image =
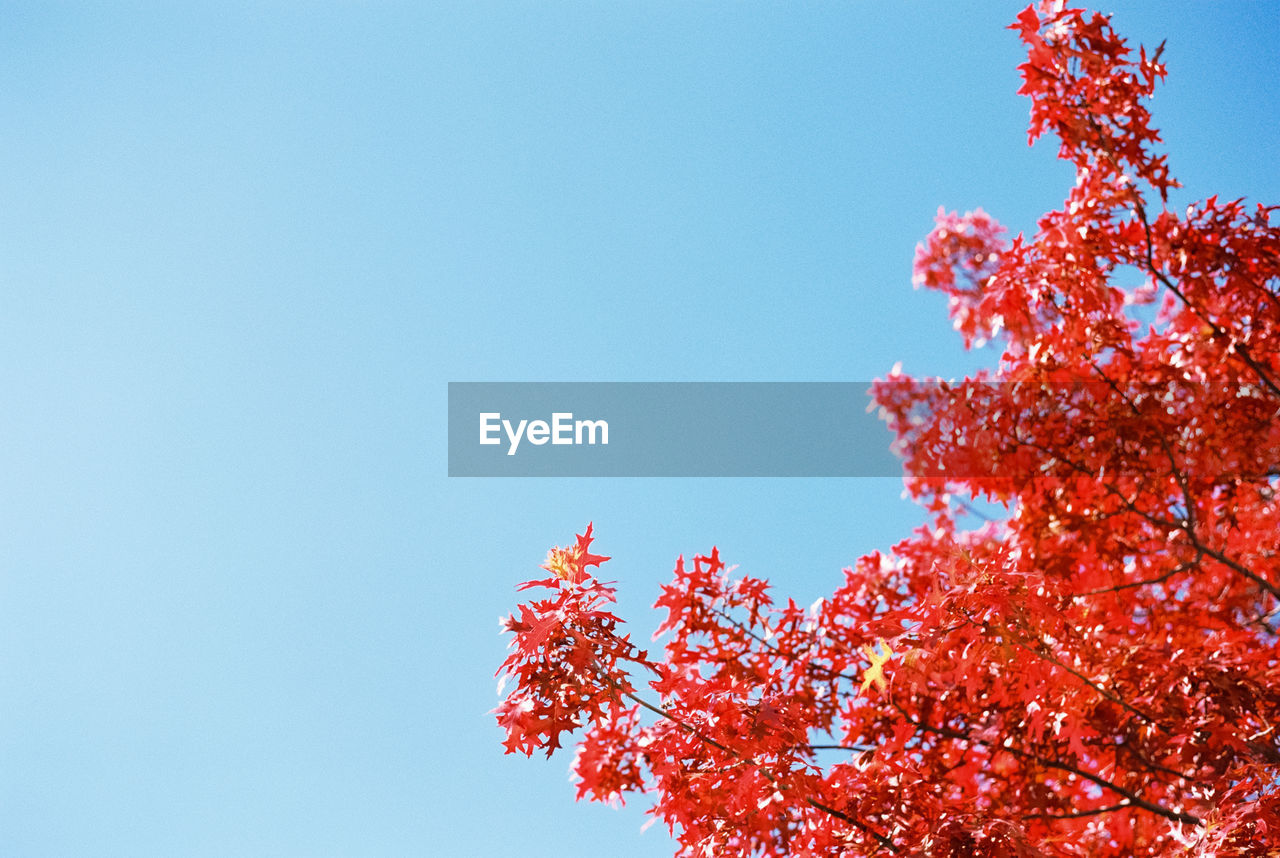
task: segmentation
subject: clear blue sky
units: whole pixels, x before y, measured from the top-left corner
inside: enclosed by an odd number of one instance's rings
[[[2,4],[0,19],[0,855],[36,856],[664,856],[671,850],[660,826],[640,835],[641,807],[573,806],[566,753],[547,761],[502,756],[493,672],[506,653],[496,625],[547,549],[592,521],[638,635],[655,621],[647,609],[677,556],[711,548],[805,603],[831,588],[860,553],[890,546],[920,520],[894,480],[449,480],[445,475],[445,384],[451,380],[871,380],[901,360],[909,373],[959,376],[993,357],[962,354],[939,296],[910,290],[910,258],[937,208],[984,208],[1018,231],[1063,198],[1070,175],[1048,146],[1026,147],[1013,3],[481,2],[426,3]],[[1280,7],[1267,3],[1126,3],[1113,3],[1119,30],[1154,45],[1167,36],[1171,77],[1154,106],[1188,199],[1216,193],[1280,203]]]

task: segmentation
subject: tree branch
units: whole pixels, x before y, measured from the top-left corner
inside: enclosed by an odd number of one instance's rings
[[[931,725],[912,717],[901,705],[894,703],[895,709],[912,724],[921,729],[947,737],[1033,760],[1044,766],[1064,771],[1085,779],[1120,796],[1133,806],[1141,808],[1170,820],[1200,826],[1204,824],[1202,818],[1186,812],[1171,810],[1144,799],[1131,791],[1100,776],[1067,763],[1012,746],[1003,745],[974,737],[968,733]]]
[[[780,790],[789,790],[791,786],[783,782],[752,758],[729,747],[702,732],[695,726],[682,719],[665,708],[645,700],[638,695],[621,687],[598,663],[594,665],[598,675],[618,693],[645,709],[677,725],[701,742],[752,766],[767,780]],[[899,851],[890,839],[857,818],[826,805],[810,797],[805,797],[805,802],[814,808],[843,821],[875,840],[879,847],[886,848],[893,852]]]
[[[1144,264],[1148,271],[1177,297],[1194,314],[1210,327],[1214,334],[1227,340],[1230,344],[1229,352],[1238,355],[1272,393],[1280,397],[1280,388],[1265,370],[1250,356],[1246,345],[1233,337],[1206,314],[1200,311],[1178,287],[1162,272],[1155,265],[1153,255],[1153,242],[1150,225],[1142,202],[1135,192],[1133,203],[1136,214],[1143,226],[1145,237],[1145,253]]]
[[[1133,806],[1127,801],[1123,801],[1115,805],[1059,814],[1053,814],[1042,812],[1025,814],[1023,818],[1035,818],[1055,820],[1061,820],[1081,818],[1127,809]]]

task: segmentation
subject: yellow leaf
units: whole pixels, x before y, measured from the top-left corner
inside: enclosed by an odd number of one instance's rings
[[[863,645],[862,650],[871,662],[871,666],[864,671],[861,692],[865,692],[870,684],[875,684],[878,691],[883,692],[887,686],[887,679],[884,673],[884,666],[895,654],[884,640],[880,639],[877,644],[877,648],[884,654],[878,654],[876,649]]]

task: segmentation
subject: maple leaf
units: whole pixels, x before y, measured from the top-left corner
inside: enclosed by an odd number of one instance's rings
[[[577,535],[575,544],[571,547],[565,548],[556,547],[549,550],[546,561],[541,567],[553,573],[556,577],[575,585],[588,578],[587,567],[597,566],[611,558],[590,553],[589,549],[593,540],[592,533],[593,525],[589,523],[585,533]]]
[[[886,643],[882,638],[878,642],[878,649],[863,645],[862,650],[872,664],[863,672],[863,680],[860,691],[864,693],[870,685],[874,684],[880,692],[884,692],[887,686],[887,679],[884,673],[884,666],[895,656],[893,651]]]

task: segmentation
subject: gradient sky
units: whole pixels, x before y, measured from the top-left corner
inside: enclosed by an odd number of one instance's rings
[[[648,609],[677,557],[711,548],[805,604],[832,588],[860,554],[891,546],[921,520],[895,480],[448,480],[444,412],[447,381],[863,381],[900,362],[909,373],[956,377],[995,358],[961,351],[939,295],[911,291],[909,263],[937,208],[984,208],[1017,232],[1063,200],[1071,175],[1051,144],[1026,147],[1027,104],[1018,95],[1017,2],[495,2],[0,4],[0,855],[36,856],[664,856],[672,849],[660,825],[641,834],[643,801],[619,811],[574,803],[565,752],[548,761],[504,756],[490,711],[505,647],[497,626],[548,549],[593,522],[635,634],[645,639],[657,619]],[[1214,194],[1280,203],[1280,5],[1112,2],[1119,31],[1152,46],[1167,37],[1170,78],[1152,106],[1188,200]]]

